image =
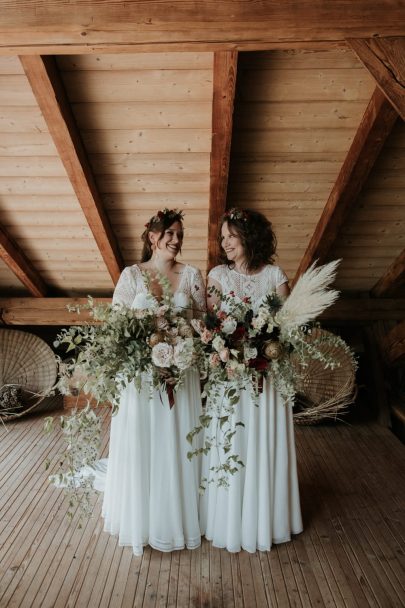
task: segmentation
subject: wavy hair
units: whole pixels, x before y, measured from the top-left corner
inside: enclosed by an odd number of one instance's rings
[[[183,212],[176,209],[171,210],[167,209],[162,210],[164,211],[160,211],[149,220],[145,226],[145,229],[141,236],[143,243],[143,248],[141,258],[141,262],[147,262],[152,256],[153,250],[149,238],[149,232],[159,233],[159,237],[158,242],[162,239],[165,232],[174,222],[179,221],[183,227]]]
[[[233,208],[225,213],[221,219],[218,236],[218,240],[221,252],[220,262],[227,264],[231,269],[234,265],[234,262],[228,260],[222,248],[221,241],[222,236],[221,231],[223,224],[227,222],[229,230],[239,237],[245,254],[247,269],[251,271],[256,270],[267,264],[274,264],[274,258],[277,245],[277,241],[271,223],[262,213],[250,210],[238,209]]]

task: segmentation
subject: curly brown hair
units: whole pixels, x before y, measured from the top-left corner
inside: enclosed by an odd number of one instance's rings
[[[262,213],[250,210],[233,208],[227,211],[221,219],[218,236],[218,241],[220,246],[221,252],[220,262],[227,264],[231,269],[234,265],[234,262],[228,260],[221,246],[221,230],[224,223],[227,223],[230,231],[234,233],[240,238],[246,259],[247,270],[257,270],[267,264],[274,264],[274,258],[276,250],[277,242],[271,223]]]
[[[159,233],[159,241],[161,240],[165,232],[174,222],[179,221],[183,226],[183,211],[175,209],[170,210],[165,208],[163,211],[159,211],[149,220],[145,226],[145,229],[141,236],[143,243],[143,248],[141,258],[141,262],[147,262],[152,256],[152,247],[149,238],[149,232]]]

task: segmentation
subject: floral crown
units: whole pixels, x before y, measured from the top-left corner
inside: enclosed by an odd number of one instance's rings
[[[224,219],[227,219],[241,221],[246,222],[248,218],[248,214],[245,210],[237,208],[232,208],[228,210],[227,210],[224,215]]]
[[[150,228],[154,224],[160,222],[166,218],[175,220],[183,221],[184,217],[184,212],[181,210],[164,208],[163,210],[159,210],[156,215],[155,215],[145,224],[145,228]]]

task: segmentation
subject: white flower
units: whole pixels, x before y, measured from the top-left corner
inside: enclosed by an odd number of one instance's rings
[[[225,343],[221,336],[217,336],[213,339],[212,344],[214,349],[218,352],[222,350],[225,346]]]
[[[173,347],[165,342],[161,342],[154,346],[151,353],[152,361],[156,366],[161,367],[170,367],[173,362]]]
[[[253,359],[257,357],[257,349],[254,347],[252,347],[244,346],[244,359],[247,360]]]
[[[185,338],[187,339],[181,340],[174,346],[174,351],[173,355],[174,363],[180,370],[184,370],[188,368],[191,364],[193,359],[193,342],[192,338]]]
[[[237,326],[237,322],[233,317],[229,316],[222,321],[221,326],[222,331],[226,334],[231,334],[235,331]]]
[[[155,298],[149,294],[140,292],[136,294],[132,304],[132,307],[136,309],[155,309],[159,306]]]
[[[266,310],[262,308],[260,308],[258,312],[254,318],[253,318],[251,323],[254,328],[260,331],[266,323],[268,320],[268,316],[269,316]]]

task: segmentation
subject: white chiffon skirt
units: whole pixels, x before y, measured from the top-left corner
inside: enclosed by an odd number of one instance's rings
[[[161,551],[168,551],[199,547],[201,540],[198,513],[200,470],[198,459],[188,460],[187,456],[190,446],[185,436],[198,422],[201,411],[200,383],[198,373],[194,370],[188,370],[184,384],[175,393],[175,406],[170,410],[167,395],[154,390],[152,395],[147,381],[139,393],[132,382],[123,392],[118,414],[112,417],[108,460],[102,512],[105,522],[105,530],[119,537],[119,544],[132,546],[135,555],[141,555],[146,544]]]
[[[273,543],[282,543],[290,540],[292,535],[303,531],[299,494],[292,413],[292,407],[286,404],[269,380],[264,380],[263,388],[258,407],[253,404],[248,390],[242,390],[233,422],[242,421],[245,427],[236,427],[236,433],[233,438],[233,452],[240,456],[246,466],[229,477],[229,488],[217,487],[215,481],[209,483],[200,501],[200,524],[202,532],[216,547],[225,548],[231,552],[238,552],[242,548],[249,552],[270,550]],[[202,477],[210,478],[210,468],[217,465],[219,461],[218,451],[214,448],[203,458]],[[207,431],[208,436],[212,435],[215,421]]]

